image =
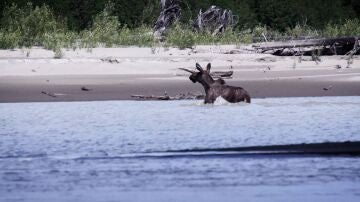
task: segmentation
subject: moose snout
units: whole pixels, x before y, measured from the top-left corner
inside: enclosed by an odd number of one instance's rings
[[[191,75],[189,78],[193,83],[197,83],[195,82],[197,81],[195,77]]]

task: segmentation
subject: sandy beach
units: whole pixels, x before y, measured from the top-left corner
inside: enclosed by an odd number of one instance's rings
[[[241,86],[247,90],[253,98],[283,97],[324,96],[360,96],[360,57],[356,55],[350,68],[346,68],[347,64],[346,56],[324,56],[319,63],[311,61],[311,57],[279,57],[266,54],[253,53],[251,46],[240,47],[230,46],[198,46],[191,49],[181,50],[173,48],[158,48],[154,49],[133,47],[123,48],[95,48],[90,51],[84,50],[64,50],[64,56],[60,59],[53,59],[53,52],[38,48],[33,48],[29,50],[0,50],[0,102],[32,102],[55,101],[84,101],[107,100],[132,100],[131,95],[162,95],[166,92],[170,97],[182,93],[201,93],[204,89],[198,84],[193,84],[188,78],[187,73],[177,69],[181,68],[194,68],[197,61],[204,66],[211,61],[213,71],[234,71],[233,78],[225,80],[230,85]],[[41,92],[45,92],[55,96],[50,96]]]

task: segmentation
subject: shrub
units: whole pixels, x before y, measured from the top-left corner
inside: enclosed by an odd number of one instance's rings
[[[54,51],[55,55],[55,58],[61,58],[63,55],[61,49],[62,48],[71,48],[74,50],[78,47],[77,42],[79,39],[77,38],[77,34],[73,32],[61,32],[57,33],[47,33],[44,35],[44,39],[43,44],[44,48],[50,50]]]
[[[318,37],[319,35],[318,31],[317,31],[310,27],[306,25],[302,25],[298,24],[293,28],[287,28],[285,34],[285,35],[294,39],[297,39],[301,37]]]
[[[144,47],[142,46],[152,47],[155,43],[156,45],[156,41],[152,33],[152,29],[144,26],[141,27],[133,29],[132,30],[126,27],[123,27],[120,32],[119,43],[119,45],[127,46],[136,45],[134,46]]]
[[[195,34],[189,29],[184,28],[182,25],[177,23],[166,35],[166,45],[168,46],[172,46],[177,47],[180,49],[193,48],[191,47],[195,45]]]
[[[2,25],[4,30],[8,33],[16,33],[20,36],[19,45],[20,46],[30,47],[36,45],[42,45],[46,33],[54,33],[65,27],[56,20],[54,16],[48,6],[46,5],[39,7],[36,6],[34,9],[31,3],[29,3],[22,9],[19,8],[14,4],[4,10],[4,16],[2,20]]]
[[[80,33],[81,38],[80,47],[89,49],[94,48],[100,46],[111,47],[118,42],[117,41],[117,40],[119,36],[119,31],[120,25],[118,22],[117,17],[113,16],[110,16],[109,11],[106,7],[101,13],[96,16],[92,25],[89,30],[85,30]]]
[[[129,35],[128,36],[129,42],[132,44],[128,44],[124,43],[119,45],[135,45],[140,47],[145,46],[150,47],[154,46],[155,43],[156,45],[156,41],[153,35],[152,30],[150,27],[142,26],[138,27],[140,28],[136,28],[127,32]],[[120,33],[120,36],[124,35],[122,34],[123,28]]]
[[[268,30],[266,26],[258,25],[256,26],[252,29],[252,33],[253,37],[258,38],[263,38],[263,35],[267,36],[268,34]]]
[[[331,37],[350,36],[359,36],[360,34],[360,20],[358,19],[348,19],[342,24],[333,24],[331,23],[327,24],[323,32],[323,35],[327,37]]]
[[[17,47],[18,47],[20,40],[20,36],[18,32],[10,32],[0,31],[0,49],[13,49]]]

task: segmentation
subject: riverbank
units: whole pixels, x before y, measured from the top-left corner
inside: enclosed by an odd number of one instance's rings
[[[52,52],[37,47],[30,50],[0,50],[0,102],[86,101],[105,100],[132,100],[131,95],[164,95],[165,91],[170,97],[183,93],[203,93],[202,87],[189,81],[187,74],[177,68],[194,68],[196,61],[205,66],[208,62],[212,62],[212,71],[234,71],[233,78],[225,80],[229,85],[241,86],[247,90],[253,98],[280,97],[329,96],[360,96],[360,57],[356,55],[350,68],[346,68],[348,62],[344,56],[335,56],[321,57],[321,62],[311,61],[311,57],[280,57],[264,54],[254,53],[251,47],[221,46],[198,46],[193,49],[180,50],[171,48],[156,48],[158,49],[132,47],[128,48],[94,48],[91,52],[84,50],[64,50],[64,56],[60,59],[54,59]]]

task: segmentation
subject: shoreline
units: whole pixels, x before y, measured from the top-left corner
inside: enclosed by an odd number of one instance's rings
[[[203,88],[198,84],[193,84],[188,78],[176,79],[145,77],[141,77],[133,76],[129,78],[124,78],[124,76],[51,76],[29,77],[11,77],[1,78],[0,85],[0,103],[25,102],[53,102],[76,101],[94,101],[117,100],[137,100],[130,95],[149,95],[162,96],[166,92],[169,96],[173,96],[190,93],[203,94]],[[360,96],[360,82],[332,81],[304,78],[306,79],[254,80],[247,80],[247,81],[235,79],[225,81],[230,85],[241,86],[249,92],[252,98],[289,97],[307,97],[330,96]],[[54,97],[41,93],[46,91],[57,97]],[[84,86],[88,91],[81,90]]]
[[[194,68],[196,61],[204,67],[207,63],[212,62],[212,71],[234,71],[233,78],[225,80],[228,85],[241,86],[249,92],[252,98],[285,97],[346,96],[360,96],[360,56],[355,56],[351,68],[346,68],[347,62],[343,56],[323,56],[321,63],[316,63],[309,57],[282,57],[250,52],[248,47],[229,46],[199,46],[192,49],[181,50],[173,48],[166,49],[162,48],[154,52],[149,48],[139,48],[135,47],[123,48],[96,48],[89,52],[85,50],[68,51],[64,50],[64,59],[52,59],[52,52],[39,48],[33,48],[28,58],[25,50],[0,50],[0,103],[23,102],[93,101],[110,100],[135,100],[131,95],[148,95],[162,96],[165,92],[170,96],[189,93],[204,93],[202,88],[198,83],[194,84],[188,79],[188,75],[177,68]],[[236,50],[234,54],[228,54],[232,50]]]

